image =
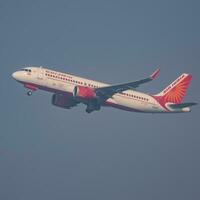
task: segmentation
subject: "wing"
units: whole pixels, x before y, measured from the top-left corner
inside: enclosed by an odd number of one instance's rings
[[[138,87],[140,85],[151,81],[157,77],[160,71],[160,69],[157,69],[150,77],[143,79],[132,82],[116,85],[109,86],[98,88],[95,91],[97,96],[99,96],[102,100],[106,101],[105,100],[113,96],[114,94],[125,91],[125,90],[134,89]]]

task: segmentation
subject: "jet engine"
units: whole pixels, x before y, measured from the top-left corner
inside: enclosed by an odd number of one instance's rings
[[[55,106],[67,109],[71,109],[70,108],[77,105],[77,102],[76,101],[72,99],[73,98],[62,94],[54,94],[52,97],[52,104]]]
[[[87,100],[93,99],[96,98],[96,93],[91,88],[80,86],[75,86],[73,92],[73,96],[77,98],[81,98]]]

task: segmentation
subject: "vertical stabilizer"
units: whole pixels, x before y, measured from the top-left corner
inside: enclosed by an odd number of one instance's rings
[[[158,94],[154,96],[158,98],[165,104],[166,103],[172,103],[177,104],[182,102],[188,88],[191,80],[192,80],[192,75],[188,74],[183,74],[180,76],[173,82],[168,86],[161,92]]]

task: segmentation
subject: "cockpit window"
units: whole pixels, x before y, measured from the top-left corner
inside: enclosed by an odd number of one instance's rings
[[[21,71],[31,72],[31,70],[29,69],[21,69]]]

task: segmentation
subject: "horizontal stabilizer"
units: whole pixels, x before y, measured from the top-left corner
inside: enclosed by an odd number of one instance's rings
[[[198,104],[196,103],[182,103],[180,104],[176,104],[168,105],[173,109],[180,109],[193,106]]]

